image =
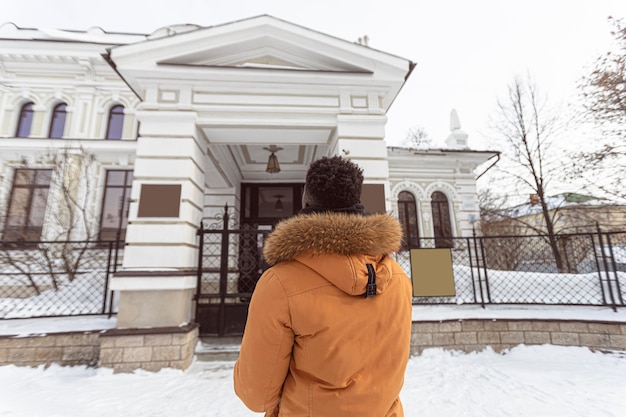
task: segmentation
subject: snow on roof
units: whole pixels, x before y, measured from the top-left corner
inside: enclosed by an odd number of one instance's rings
[[[620,204],[609,199],[575,193],[566,192],[545,198],[548,210],[553,210],[564,207],[597,206],[597,207],[606,206],[616,206]],[[539,203],[535,204],[529,202],[503,210],[505,214],[511,217],[523,217],[540,213],[543,209]]]
[[[146,39],[147,35],[143,34],[138,34],[107,32],[99,27],[92,27],[84,31],[69,30],[46,28],[21,28],[10,22],[0,25],[0,39],[25,40],[67,41],[75,42],[113,44],[127,44],[137,42]]]

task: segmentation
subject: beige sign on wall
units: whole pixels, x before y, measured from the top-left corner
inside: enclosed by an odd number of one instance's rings
[[[435,249],[411,249],[410,253],[413,288],[413,297],[419,297],[438,296],[442,297],[449,296],[455,296],[455,289],[452,262],[451,250],[448,248],[439,248]]]

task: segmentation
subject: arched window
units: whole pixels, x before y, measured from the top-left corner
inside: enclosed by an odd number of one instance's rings
[[[111,108],[109,113],[108,122],[107,126],[106,139],[121,139],[123,130],[124,118],[124,106],[120,105],[116,105]]]
[[[435,240],[435,245],[437,248],[442,247],[453,247],[451,220],[448,199],[444,193],[437,191],[431,195],[431,202],[434,234]]]
[[[404,250],[412,248],[419,248],[420,246],[416,203],[414,195],[406,191],[401,191],[398,196],[398,212],[399,220],[402,226],[403,234],[402,249]]]
[[[66,111],[66,103],[60,103],[54,107],[50,124],[49,138],[62,138],[64,134],[65,125],[67,112]]]
[[[33,103],[30,102],[23,105],[20,112],[16,133],[16,137],[24,138],[29,137],[34,117]]]

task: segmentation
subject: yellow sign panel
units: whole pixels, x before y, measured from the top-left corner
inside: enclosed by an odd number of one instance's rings
[[[455,288],[452,264],[451,250],[448,248],[439,248],[435,249],[410,249],[411,269],[411,274],[413,285],[413,297],[419,297],[438,296],[442,297],[455,296]]]

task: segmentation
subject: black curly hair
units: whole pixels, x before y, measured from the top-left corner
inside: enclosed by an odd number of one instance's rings
[[[344,159],[339,156],[332,157],[324,157],[311,163],[306,176],[306,193],[310,204],[321,207],[330,208],[346,208],[354,205],[360,203],[361,190],[363,179],[363,171],[359,166],[347,159]]]

